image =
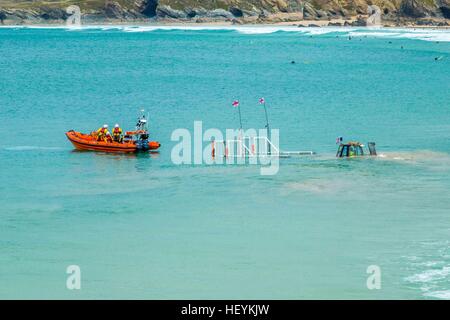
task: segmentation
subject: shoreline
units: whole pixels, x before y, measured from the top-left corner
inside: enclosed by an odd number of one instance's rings
[[[177,18],[171,17],[151,17],[153,18],[139,17],[126,18],[118,17],[106,17],[93,14],[82,14],[79,18],[81,21],[81,25],[96,25],[100,26],[117,25],[156,26],[178,25],[195,26],[276,26],[299,27],[360,27],[413,28],[427,28],[450,29],[450,20],[442,17],[430,17],[414,18],[403,16],[383,16],[379,22],[375,25],[368,24],[369,18],[369,14],[362,14],[321,18],[313,17],[307,17],[301,13],[273,13],[262,16],[245,16],[237,17],[228,12],[230,16],[212,17]],[[5,26],[65,26],[67,17],[62,16],[47,18],[31,18],[31,16],[22,16],[20,19],[0,18],[0,27]]]
[[[232,21],[216,21],[200,22],[173,20],[145,21],[141,20],[109,20],[82,23],[73,27],[94,27],[117,26],[155,27],[167,27],[172,26],[177,27],[181,27],[185,26],[190,27],[276,27],[320,28],[356,28],[379,29],[419,29],[450,30],[450,25],[442,25],[404,24],[399,24],[387,23],[373,26],[345,24],[345,22],[353,22],[358,20],[356,18],[352,20],[346,19],[318,20],[299,20],[291,21],[271,22],[267,21],[258,23],[235,23]],[[52,27],[59,28],[72,27],[60,21],[48,21],[44,23],[0,24],[0,28],[37,27],[45,28]]]

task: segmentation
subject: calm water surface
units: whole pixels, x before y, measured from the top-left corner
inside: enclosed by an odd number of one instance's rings
[[[0,298],[274,298],[278,299],[329,298],[405,299],[450,297],[450,32],[427,31],[342,29],[276,30],[260,28],[214,30],[135,28],[87,28],[80,30],[11,28],[0,28]],[[236,128],[239,119],[230,102],[240,99],[244,127],[263,128],[264,113],[256,101],[263,95],[267,102],[272,127],[280,129],[280,146],[286,150],[313,149],[317,156],[282,160],[278,175],[261,177],[258,166],[174,165],[170,159],[172,131],[180,127],[192,130],[194,120],[202,120],[204,128]],[[106,122],[131,129],[142,106],[150,112],[152,138],[163,143],[159,155],[116,155],[74,151],[63,133],[71,128],[88,133]],[[369,159],[335,160],[335,137],[341,135],[347,140],[376,141],[381,157]],[[66,290],[66,266],[78,264],[82,271],[82,291]],[[382,290],[367,290],[367,266],[378,265],[382,272]]]

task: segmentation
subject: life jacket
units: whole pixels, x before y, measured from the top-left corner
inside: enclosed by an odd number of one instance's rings
[[[116,135],[121,135],[122,133],[122,129],[120,128],[114,128],[113,133],[113,135],[118,136]]]
[[[100,136],[100,134],[102,135],[106,135],[108,131],[107,128],[103,128],[103,127],[99,129],[98,130],[97,132]]]

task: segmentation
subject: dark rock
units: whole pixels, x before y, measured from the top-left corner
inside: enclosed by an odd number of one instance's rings
[[[367,9],[364,8],[364,9],[360,7],[357,7],[356,9],[356,13],[362,15],[367,13]]]
[[[417,25],[424,26],[432,26],[436,25],[434,21],[432,20],[427,19],[423,19],[421,20],[417,20],[416,23]]]
[[[67,19],[68,15],[65,10],[58,8],[50,8],[45,7],[41,8],[40,18],[47,20],[63,20]]]
[[[345,21],[344,24],[344,26],[351,26],[352,25],[349,21]]]
[[[214,18],[222,18],[233,19],[234,17],[232,13],[223,9],[216,9],[212,10],[207,13],[207,17]]]
[[[301,12],[303,4],[303,1],[295,0],[286,0],[287,3],[287,7],[285,11],[290,12]]]
[[[38,15],[41,13],[35,12],[37,13],[33,13],[28,11],[15,11],[14,10],[13,15],[18,17],[24,20],[26,20],[34,17],[34,18],[38,19],[42,18]]]
[[[21,24],[26,20],[33,20],[37,19],[34,17],[30,17],[30,19],[29,19],[26,17],[23,18],[18,15],[15,13],[11,14],[6,14],[6,19],[3,20],[8,21],[9,24],[13,24],[16,25]]]
[[[208,12],[206,9],[202,8],[187,8],[183,11],[185,12],[187,17],[193,19],[191,18],[198,17],[206,17],[208,13]]]
[[[316,13],[316,17],[319,19],[327,19],[328,17],[328,13],[325,11],[321,10],[317,10]]]
[[[187,8],[183,11],[186,13],[187,17],[191,19],[197,16],[197,11],[196,13],[195,9],[191,8]]]
[[[194,9],[199,17],[200,16],[206,17],[208,13],[208,10],[204,9],[206,8],[201,7],[199,8],[194,8]]]
[[[263,9],[262,8],[258,16],[260,18],[258,19],[263,19],[268,18],[270,14],[267,10]]]
[[[342,17],[345,17],[349,15],[348,11],[343,8],[339,8],[339,12]]]
[[[313,24],[308,24],[308,27],[321,27],[319,25]]]
[[[137,10],[133,9],[128,9],[128,10],[125,14],[125,18],[138,19],[144,19],[147,17],[141,13]]]
[[[104,12],[107,18],[118,19],[122,18],[125,16],[125,12],[119,3],[114,1],[108,1],[105,3]]]
[[[24,20],[35,21],[43,19],[39,16],[40,13],[33,12],[21,10],[2,10],[3,13],[5,17],[3,20],[9,20],[9,21],[14,23],[15,24],[19,24],[23,23]]]
[[[4,11],[0,11],[0,22],[3,24],[7,17],[6,13]]]
[[[332,23],[334,22],[330,22],[329,21],[328,26],[342,26],[342,23],[338,22]]]
[[[226,0],[215,1],[181,0],[107,0],[103,8],[86,10],[82,17],[89,17],[96,22],[102,22],[102,19],[144,19],[148,17],[156,17],[196,21],[200,18],[205,18],[205,22],[226,20],[235,23],[258,23],[284,21],[289,21],[291,14],[288,19],[283,15],[273,15],[281,12],[296,13],[303,13],[304,20],[312,23],[316,20],[325,20],[329,26],[338,26],[343,25],[335,22],[329,22],[336,18],[341,18],[349,20],[356,14],[367,15],[367,2],[372,4],[373,0],[351,2],[345,1],[343,3],[329,0],[312,1],[306,0],[248,0],[244,1]],[[450,0],[390,0],[381,6],[384,21],[389,25],[410,25],[415,22],[422,25],[431,25],[445,26],[449,24],[443,18],[450,19]],[[0,8],[0,24],[25,23],[41,23],[45,20],[64,21],[70,15],[65,12],[65,6],[55,7],[60,1],[48,1],[26,0],[31,5],[22,10],[20,5],[15,9]],[[347,22],[343,26],[366,26],[365,20],[359,19],[351,24]],[[198,3],[199,7],[203,2],[208,9],[185,6],[189,3]],[[176,4],[178,11],[167,4]],[[47,7],[42,3],[52,3],[51,7]],[[424,19],[434,19],[434,24]],[[224,3],[229,5],[228,9],[223,7]],[[425,20],[417,22],[418,17]],[[106,0],[101,0],[101,4]]]
[[[255,7],[254,10],[240,10],[243,12],[243,16],[250,16],[252,17],[259,16],[259,11],[256,11]]]
[[[244,15],[243,11],[237,7],[233,6],[229,8],[229,12],[235,17],[240,18],[238,17],[243,17]]]
[[[351,25],[352,26],[367,26],[367,24],[366,20],[360,17],[358,17],[357,20],[352,22]]]
[[[165,18],[183,19],[187,18],[187,14],[184,12],[180,10],[176,10],[171,8],[170,6],[162,5],[163,6],[158,6],[156,9],[156,14],[158,17]]]
[[[305,2],[304,5],[303,11],[304,17],[315,17],[317,16],[317,12],[313,6],[308,2]]]
[[[158,6],[158,0],[144,0],[140,8],[140,12],[144,15],[148,17],[155,17],[157,13],[156,14],[156,10]]]
[[[449,2],[448,6],[443,6],[439,7],[439,9],[441,12],[444,18],[449,19],[450,19],[450,4]]]
[[[435,11],[436,7],[430,4],[426,4],[425,2],[417,0],[402,0],[401,4],[400,5],[400,12],[402,15],[416,18],[420,18],[429,16],[433,15],[434,11]]]
[[[328,11],[328,16],[336,16],[337,14],[335,10],[331,9],[329,10]]]

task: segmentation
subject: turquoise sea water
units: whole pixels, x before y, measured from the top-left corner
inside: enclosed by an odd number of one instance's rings
[[[450,298],[450,31],[424,30],[307,29],[262,27],[242,28],[183,28],[119,27],[72,30],[48,28],[0,28],[0,298],[128,298],[151,299],[186,298],[389,299]],[[286,150],[315,150],[317,156],[281,160],[278,175],[261,177],[258,165],[174,165],[171,160],[171,134],[177,127],[192,130],[194,120],[203,120],[203,128],[236,128],[239,122],[231,101],[240,99],[244,127],[263,128],[265,116],[257,99],[263,95],[267,101],[272,127],[280,129],[280,146]],[[71,128],[88,133],[106,122],[132,128],[142,106],[150,112],[152,138],[163,143],[159,155],[116,155],[75,151],[63,133]],[[336,160],[335,137],[343,136],[345,140],[376,141],[380,158]],[[81,266],[82,290],[66,290],[66,266],[75,264]],[[381,267],[381,290],[366,289],[367,269],[371,264]]]

